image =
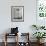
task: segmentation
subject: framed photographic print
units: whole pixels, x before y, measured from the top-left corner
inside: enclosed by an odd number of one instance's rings
[[[37,12],[36,17],[36,24],[39,25],[46,25],[46,0],[37,0],[36,4],[37,2],[36,7]]]
[[[38,0],[37,3],[37,13],[40,19],[41,18],[43,17],[44,19],[46,16],[46,0]]]
[[[24,6],[11,6],[11,21],[14,22],[23,22],[24,20]]]

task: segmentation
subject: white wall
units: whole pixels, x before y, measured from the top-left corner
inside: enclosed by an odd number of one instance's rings
[[[17,27],[15,26],[19,27],[19,31],[22,32],[30,32],[31,36],[32,35],[32,31],[33,32],[30,26],[33,24],[36,24],[36,0],[0,0],[0,34],[1,34],[6,31],[6,30],[12,27]],[[24,6],[24,22],[11,22],[11,6]],[[8,31],[9,31],[10,30],[8,30]]]
[[[7,28],[15,27],[18,26],[20,30],[18,31],[23,32],[28,32],[32,30],[29,30],[29,28],[32,24],[36,24],[36,0],[35,1],[33,0],[20,0],[22,1],[18,0],[3,0],[5,1],[1,0],[0,3],[0,33],[1,33]],[[11,6],[24,6],[24,22],[11,22]]]

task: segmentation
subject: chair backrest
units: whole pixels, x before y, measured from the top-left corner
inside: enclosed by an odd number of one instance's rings
[[[11,34],[19,33],[18,32],[18,27],[14,28],[11,28]]]
[[[21,37],[20,35],[19,40],[21,42],[28,42],[29,40],[29,33],[21,33]]]

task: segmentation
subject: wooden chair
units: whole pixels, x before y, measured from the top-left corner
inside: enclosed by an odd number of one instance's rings
[[[13,34],[7,33],[5,35],[5,46],[9,45],[8,44],[7,40],[8,36],[7,38],[8,35],[9,37],[12,36],[17,36],[17,43],[16,41],[17,44],[14,46],[18,46],[18,32],[17,34]],[[15,39],[16,39],[16,38],[15,37]]]
[[[29,37],[29,33],[21,33],[21,37],[23,37],[19,40],[23,39],[22,40],[26,39],[26,41],[22,41],[24,42],[21,41],[19,44],[19,46],[30,46]]]

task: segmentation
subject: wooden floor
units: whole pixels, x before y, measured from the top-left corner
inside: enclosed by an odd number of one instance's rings
[[[15,41],[14,43],[10,42],[10,44],[9,42],[7,46],[15,46]],[[30,43],[30,46],[37,46],[37,43],[32,43],[34,42]],[[3,41],[2,44],[0,41],[0,46],[4,46],[4,45]],[[46,43],[42,44],[44,45],[40,45],[42,46],[46,46]],[[24,44],[24,46],[25,46],[25,45]]]

